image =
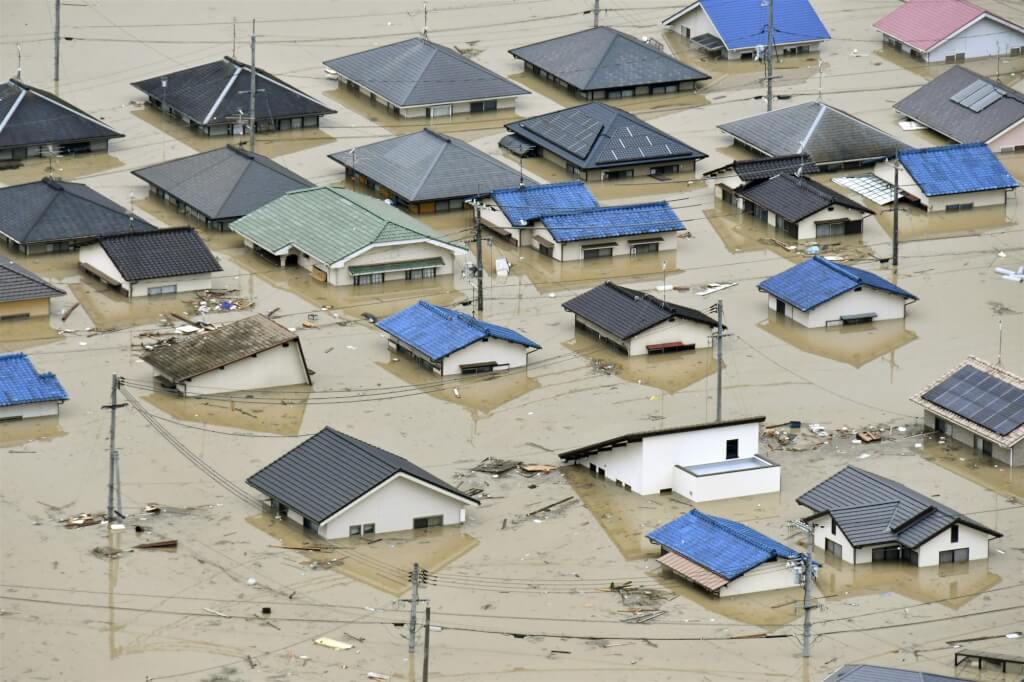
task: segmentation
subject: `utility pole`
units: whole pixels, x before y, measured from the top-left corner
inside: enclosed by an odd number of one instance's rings
[[[714,336],[716,351],[717,369],[716,422],[722,421],[722,385],[723,349],[724,327],[723,323],[724,313],[723,303],[720,298],[710,309],[712,313],[717,313],[717,328]]]
[[[61,9],[61,0],[55,0],[55,13],[54,36],[54,83],[56,88],[59,83],[60,77],[60,31]]]
[[[252,21],[251,46],[251,66],[249,108],[250,138],[249,153],[255,153],[256,139],[256,48],[255,18]]]
[[[893,269],[897,269],[899,262],[899,217],[900,209],[898,204],[900,196],[899,181],[899,173],[900,167],[899,156],[899,152],[897,151],[894,158],[894,175],[892,209],[893,217],[892,244],[892,259],[891,261]]]
[[[237,17],[232,17],[232,58],[235,59],[236,57],[237,25]]]
[[[413,570],[411,575],[412,591],[410,602],[410,614],[408,644],[408,650],[411,654],[415,652],[416,632],[416,620],[417,616],[416,612],[419,600],[418,595],[419,577],[420,569],[418,563],[414,563]]]
[[[102,406],[103,409],[110,409],[111,413],[109,439],[110,437],[109,453],[110,467],[108,489],[107,516],[108,524],[115,523],[115,516],[123,519],[120,485],[119,462],[119,455],[116,445],[116,409],[126,406],[126,403],[117,404],[117,391],[120,385],[120,377],[115,373],[112,377],[110,404]]]
[[[474,222],[476,245],[476,262],[477,310],[481,318],[484,310],[482,244],[482,230],[480,200],[479,196],[473,201],[474,217]]]
[[[424,39],[428,39],[428,3],[424,0],[423,7],[423,28],[422,32]]]
[[[774,15],[773,11],[774,0],[767,0],[768,13],[767,22],[767,41],[765,58],[766,62],[767,107],[767,111],[771,112],[773,109],[773,91],[774,69]]]
[[[599,25],[600,0],[594,0],[593,17],[593,27],[598,29]]]
[[[424,652],[423,668],[422,673],[422,682],[428,682],[429,672],[429,655],[430,633],[431,607],[427,606],[425,610]]]
[[[811,642],[811,618],[810,614],[814,606],[811,602],[811,585],[816,575],[813,559],[814,535],[813,525],[803,521],[792,521],[789,525],[807,533],[807,544],[806,551],[801,558],[801,568],[797,570],[803,581],[803,606],[804,612],[802,658],[810,658]]]

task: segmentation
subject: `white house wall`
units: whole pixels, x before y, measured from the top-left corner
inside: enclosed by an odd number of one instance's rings
[[[986,17],[961,32],[927,53],[927,61],[931,63],[944,63],[947,56],[964,53],[966,59],[994,56],[998,50],[1000,54],[1005,55],[1014,47],[1024,47],[1024,33],[1007,27]]]
[[[685,344],[694,344],[696,348],[704,348],[709,347],[711,330],[709,326],[683,318],[663,322],[629,339],[629,355],[632,356],[648,354],[647,346],[665,343],[678,342]]]
[[[929,197],[922,196],[922,202],[929,211],[944,212],[949,204],[960,204],[971,203],[976,208],[991,206],[1001,206],[1006,204],[1007,194],[1006,190],[987,190],[983,191],[969,192]]]
[[[1023,119],[1007,130],[1002,132],[987,143],[989,147],[994,153],[1017,151],[1024,147],[1024,119]]]
[[[802,311],[789,304],[785,304],[785,316],[808,328],[824,327],[828,322],[838,322],[842,316],[848,316],[872,313],[876,314],[875,321],[902,319],[905,315],[906,300],[901,296],[881,291],[864,285],[859,291],[852,290],[838,296],[808,311]],[[777,303],[775,296],[768,295],[769,309],[775,312]]]
[[[25,419],[59,415],[59,401],[47,401],[0,407],[0,423],[6,420]]]
[[[614,244],[612,255],[613,257],[630,255],[631,248],[635,243],[631,245],[630,240],[637,240],[648,236],[650,241],[656,241],[659,237],[658,246],[659,252],[677,250],[678,232],[674,231],[655,233],[648,235],[630,235],[617,238],[598,238],[590,240],[560,243],[555,241],[548,230],[544,228],[535,228],[532,236],[538,236],[554,244],[552,258],[563,262],[583,260],[583,251],[592,245],[603,244]],[[528,240],[524,234],[523,241],[539,251],[536,241],[532,237]]]
[[[525,366],[527,362],[527,347],[496,338],[489,338],[487,341],[480,340],[450,355],[443,360],[443,376],[462,374],[460,366],[482,363],[495,362],[498,367],[504,369],[503,365],[508,365],[507,370]]]
[[[703,502],[779,492],[781,485],[781,466],[773,466],[762,468],[696,476],[679,467],[673,467],[673,491],[695,502]]]
[[[738,457],[742,458],[756,455],[759,447],[759,422],[744,423],[647,437],[642,441],[643,465],[642,484],[633,488],[641,494],[654,494],[673,487],[675,466],[689,466],[726,460],[726,440],[739,439]]]
[[[796,587],[798,583],[794,569],[787,567],[787,560],[779,560],[766,562],[731,581],[720,589],[718,593],[720,597],[728,597],[780,589]]]
[[[670,26],[680,35],[685,38],[690,37],[694,37],[705,34],[711,34],[717,37],[721,37],[714,25],[710,20],[703,8],[698,6],[681,17],[670,23]]]
[[[798,240],[810,240],[817,239],[816,228],[816,223],[845,220],[850,221],[860,221],[870,215],[863,211],[836,204],[821,210],[802,220],[798,223]]]
[[[615,483],[627,485],[633,490],[642,494],[648,494],[642,491],[643,461],[642,443],[634,442],[623,446],[576,460],[576,464],[585,467],[595,466],[599,469],[603,469],[605,478]]]
[[[831,540],[842,546],[842,561],[849,563],[854,563],[855,550],[853,546],[843,533],[841,529],[836,525],[835,533],[832,532],[832,518],[830,514],[825,514],[814,519],[814,538],[815,546],[825,551],[825,539]],[[858,557],[857,563],[870,563],[870,552],[868,552],[867,561],[863,561]]]
[[[417,242],[394,245],[380,245],[344,262],[341,266],[331,268],[329,282],[336,286],[348,286],[353,284],[353,277],[349,272],[349,267],[383,264],[406,261],[421,260],[438,257],[442,259],[443,264],[437,267],[436,276],[451,275],[453,271],[455,257],[451,250],[426,242]],[[400,270],[385,273],[385,280],[405,279],[405,272]]]
[[[939,552],[954,549],[969,548],[969,560],[984,559],[988,558],[988,547],[990,536],[964,524],[958,524],[958,542],[954,543],[950,542],[951,529],[945,529],[935,537],[921,545],[918,549],[918,567],[938,565],[939,561]]]
[[[123,276],[100,244],[96,243],[86,246],[79,250],[79,263],[94,274],[98,274],[106,282],[118,287],[121,292],[133,298],[148,296],[148,288],[153,287],[164,286],[174,284],[177,288],[177,292],[184,292],[208,289],[212,287],[212,275],[208,273],[185,276],[148,279],[130,283]]]
[[[110,284],[119,286],[127,293],[128,284],[124,279],[106,252],[99,243],[94,243],[82,247],[79,251],[79,264],[93,274],[99,276]]]
[[[310,383],[302,358],[299,342],[295,341],[269,350],[193,378],[178,385],[178,390],[188,395],[205,395],[240,390],[247,390],[306,384]]]

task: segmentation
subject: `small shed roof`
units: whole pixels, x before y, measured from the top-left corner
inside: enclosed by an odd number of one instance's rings
[[[406,459],[326,426],[319,432],[248,478],[246,483],[317,523],[322,523],[396,475],[404,474],[472,504],[479,502]]]
[[[816,256],[763,281],[758,285],[759,289],[803,311],[810,310],[838,296],[858,287],[865,286],[913,300],[918,300],[916,296],[873,273],[846,265],[830,261],[820,256]]]
[[[760,423],[765,420],[765,416],[756,416],[715,422],[701,423],[630,433],[580,447],[558,454],[563,461],[572,461],[633,442],[640,442],[646,438],[746,424]]]
[[[1017,182],[1004,166],[984,143],[973,143],[902,151],[899,155],[899,160],[927,196],[937,196],[991,190],[1008,190],[1018,186]]]
[[[683,8],[664,20],[663,24],[668,25],[699,7],[703,8],[727,48],[732,50],[762,46],[767,43],[767,5],[759,0],[700,0]],[[775,3],[774,10],[775,40],[778,45],[828,40],[830,35],[808,0],[786,0]]]
[[[684,224],[665,201],[651,203],[606,207],[542,216],[543,223],[555,241],[561,243],[603,238],[619,238],[624,236],[658,234],[685,230]]]
[[[852,665],[845,665],[839,670],[828,676],[823,682],[962,682],[962,678],[956,678],[938,674],[864,664],[856,664]]]
[[[629,339],[663,322],[676,318],[685,319],[712,327],[717,326],[717,321],[700,311],[673,303],[644,292],[626,288],[609,281],[565,302],[563,308],[623,339]]]
[[[192,227],[177,227],[148,232],[135,232],[101,238],[99,244],[126,281],[133,282],[150,279],[187,276],[222,271],[221,267],[199,234]]]
[[[928,52],[965,28],[986,16],[1020,31],[1024,34],[1024,29],[965,0],[908,0],[872,25],[881,32],[924,52]]]
[[[8,302],[51,298],[65,294],[63,290],[50,284],[44,279],[13,261],[0,257],[0,302]]]
[[[722,174],[733,173],[743,182],[748,182],[767,179],[780,174],[790,174],[807,175],[820,172],[816,165],[805,153],[775,157],[733,161],[726,165],[704,173],[704,177],[715,177]]]
[[[756,182],[735,192],[757,205],[767,209],[791,222],[798,222],[820,211],[836,205],[871,214],[872,210],[811,179],[790,174],[780,174],[768,179]]]
[[[528,186],[497,190],[492,193],[492,197],[513,227],[528,225],[543,216],[598,208],[599,204],[582,181],[571,181],[560,183]]]
[[[59,401],[67,401],[68,395],[54,374],[49,372],[41,373],[37,372],[30,359],[23,353],[0,354],[0,407],[5,407],[42,402]]]
[[[16,79],[11,79],[5,83],[0,84],[0,149],[36,145],[61,145],[92,140],[124,137],[105,123],[53,94]]]

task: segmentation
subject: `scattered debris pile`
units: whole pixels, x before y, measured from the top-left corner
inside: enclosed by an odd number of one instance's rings
[[[235,289],[209,289],[196,292],[193,306],[197,313],[204,314],[210,312],[225,312],[248,309],[256,303],[249,299],[239,296],[240,291]]]

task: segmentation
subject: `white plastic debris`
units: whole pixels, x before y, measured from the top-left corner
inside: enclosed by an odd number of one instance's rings
[[[255,586],[257,583],[256,579],[253,577],[251,577],[247,579],[247,585],[251,586]]]

